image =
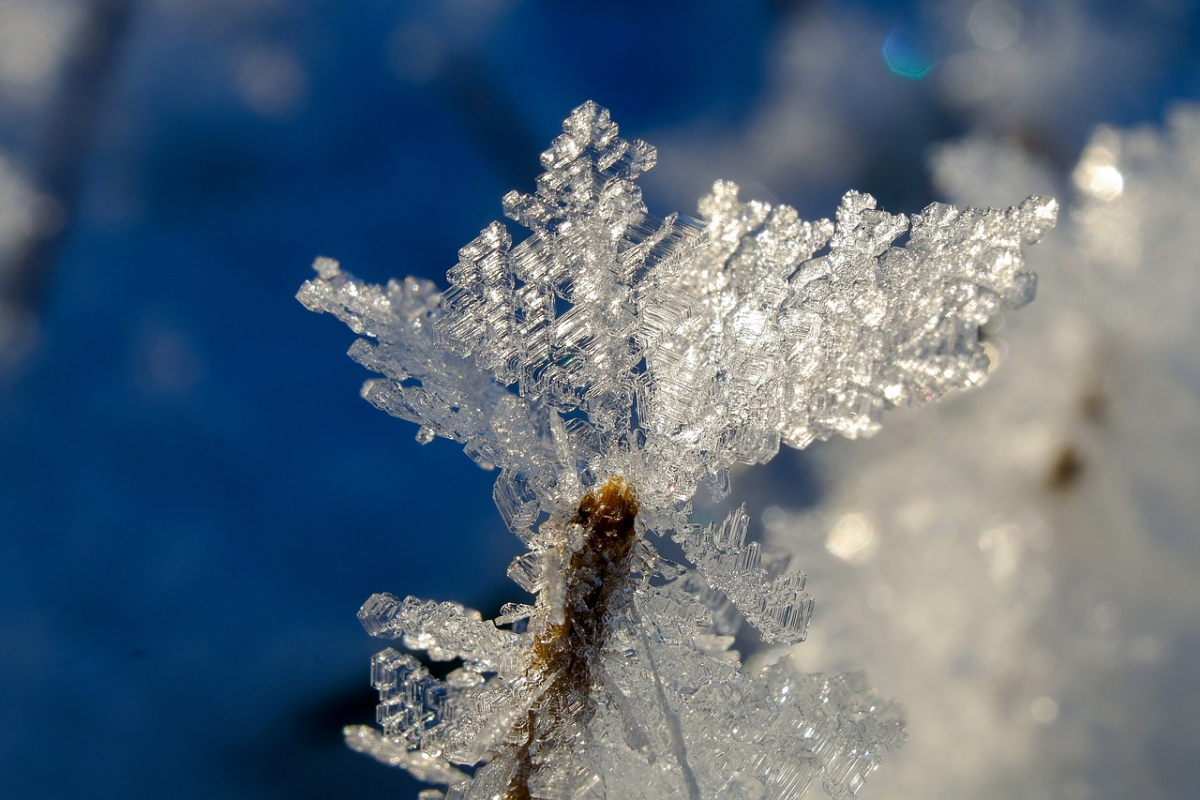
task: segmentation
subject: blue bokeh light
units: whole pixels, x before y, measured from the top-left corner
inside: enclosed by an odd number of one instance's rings
[[[885,39],[881,49],[882,56],[889,70],[897,76],[915,80],[923,79],[937,63],[935,46],[926,32],[915,26],[903,25],[892,29]]]

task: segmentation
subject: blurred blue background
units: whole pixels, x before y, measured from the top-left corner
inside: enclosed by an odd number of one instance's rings
[[[440,280],[460,247],[500,213],[499,198],[511,188],[532,189],[541,153],[571,108],[590,98],[610,108],[625,133],[658,145],[660,166],[644,180],[651,212],[689,211],[714,178],[737,180],[748,194],[793,204],[809,217],[830,215],[845,188],[869,190],[891,211],[914,211],[936,198],[925,160],[929,146],[980,129],[1016,138],[1066,172],[1095,124],[1157,123],[1170,100],[1200,97],[1200,16],[1192,2],[806,2],[802,0],[558,3],[547,0],[142,0],[0,0],[0,710],[0,797],[334,797],[380,790],[411,797],[416,784],[343,748],[340,726],[373,718],[367,661],[376,649],[353,614],[374,590],[456,600],[491,612],[520,593],[503,575],[518,547],[491,506],[491,478],[445,441],[418,446],[413,425],[385,417],[357,397],[363,371],[343,355],[353,335],[333,320],[309,314],[292,298],[318,254],[371,281],[412,274]],[[775,468],[798,498],[815,490],[794,454]]]

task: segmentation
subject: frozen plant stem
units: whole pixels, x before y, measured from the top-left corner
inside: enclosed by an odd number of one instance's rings
[[[702,481],[720,500],[733,464],[767,462],[784,442],[797,448],[837,433],[852,437],[873,432],[887,407],[918,404],[983,382],[988,371],[977,328],[1000,309],[1032,298],[1034,277],[1022,270],[1022,248],[1054,224],[1055,202],[1036,198],[1005,212],[932,205],[913,219],[878,211],[869,195],[847,193],[834,221],[803,222],[792,208],[738,200],[736,185],[719,181],[700,205],[702,220],[649,217],[634,179],[656,161],[649,144],[621,139],[606,110],[588,102],[574,111],[543,160],[536,192],[504,197],[505,214],[533,232],[514,247],[505,227],[494,222],[460,252],[445,293],[415,278],[381,287],[361,283],[324,258],[298,296],[310,309],[334,313],[362,336],[350,355],[381,376],[364,385],[363,396],[389,413],[419,423],[418,440],[451,437],[481,466],[500,469],[494,496],[507,525],[531,550],[510,564],[509,576],[537,598],[534,605],[508,604],[494,622],[458,605],[375,594],[358,614],[370,633],[463,665],[438,681],[412,657],[389,647],[372,661],[382,731],[359,725],[346,730],[349,745],[446,787],[444,798],[798,798],[817,780],[831,797],[851,797],[903,736],[898,708],[874,696],[861,676],[802,674],[786,656],[750,676],[729,646],[743,617],[771,644],[802,641],[813,609],[802,575],[746,539],[749,516],[737,508],[719,525],[691,522],[691,496]],[[670,563],[651,545],[650,533],[678,541],[691,567]]]
[[[532,756],[532,743],[563,738],[563,727],[586,726],[596,711],[591,689],[603,677],[593,673],[605,648],[609,607],[625,601],[632,587],[629,559],[636,534],[634,524],[639,507],[631,487],[621,478],[613,477],[600,488],[585,495],[572,524],[582,527],[582,545],[571,554],[563,578],[562,622],[549,625],[535,640],[528,673],[547,684],[547,688],[517,733],[524,732],[527,740],[518,748],[518,766],[508,788],[508,798],[530,798],[529,778],[539,767]]]

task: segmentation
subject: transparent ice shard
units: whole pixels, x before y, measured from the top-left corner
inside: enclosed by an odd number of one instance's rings
[[[513,667],[514,651],[528,646],[528,637],[497,628],[492,622],[483,620],[478,612],[466,609],[456,603],[424,601],[409,597],[402,601],[387,593],[380,593],[372,596],[360,609],[358,617],[369,634],[383,638],[401,639],[406,647],[426,651],[431,659],[439,661],[462,659],[476,669],[515,675],[519,670]]]
[[[749,517],[739,508],[718,526],[691,523],[689,501],[702,482],[720,499],[733,464],[767,462],[784,442],[798,448],[836,433],[852,437],[872,433],[884,409],[922,403],[983,382],[988,369],[978,327],[999,309],[1030,300],[1035,282],[1023,269],[1022,248],[1054,224],[1055,201],[1035,198],[1005,212],[932,205],[912,219],[879,211],[868,194],[847,193],[833,221],[803,222],[793,208],[739,199],[736,185],[720,181],[700,203],[699,218],[649,216],[635,180],[657,159],[649,144],[622,139],[606,110],[589,101],[574,111],[547,153],[534,192],[507,194],[504,213],[531,233],[516,245],[505,226],[495,222],[460,251],[445,293],[415,279],[373,287],[322,258],[299,297],[311,310],[332,312],[362,336],[350,355],[381,376],[366,383],[363,396],[387,412],[419,424],[421,442],[440,435],[458,441],[476,462],[500,470],[493,496],[507,526],[531,549],[508,568],[511,578],[538,597],[534,606],[511,607],[494,624],[458,605],[374,595],[359,614],[369,632],[463,665],[444,681],[433,679],[413,658],[388,649],[376,659],[383,736],[349,729],[351,746],[448,786],[446,798],[505,797],[799,797],[817,781],[834,797],[850,796],[903,737],[899,712],[852,676],[803,675],[787,657],[751,676],[729,646],[742,616],[770,643],[804,638],[812,608],[802,575],[745,538]],[[648,533],[679,541],[692,568],[672,564],[656,554]],[[478,766],[470,779],[452,773],[453,765]]]
[[[803,572],[784,573],[788,560],[784,557],[770,557],[764,566],[762,549],[757,542],[746,542],[749,519],[743,506],[733,512],[719,525],[696,527],[676,538],[699,573],[711,585],[726,595],[751,624],[755,626],[765,642],[796,642],[804,638],[813,609],[813,600],[804,590],[805,577]]]

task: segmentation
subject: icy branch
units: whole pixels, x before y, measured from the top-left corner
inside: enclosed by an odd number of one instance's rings
[[[932,205],[912,219],[879,211],[869,194],[847,193],[833,221],[802,222],[793,208],[739,199],[736,185],[720,181],[700,204],[700,220],[650,217],[634,180],[656,162],[652,146],[622,139],[606,110],[590,102],[575,110],[546,154],[535,192],[504,197],[505,214],[532,232],[518,245],[498,222],[461,250],[444,293],[414,278],[382,288],[359,282],[325,258],[299,295],[309,309],[332,312],[363,336],[350,355],[381,376],[364,386],[364,396],[383,410],[422,425],[417,438],[451,437],[482,465],[500,469],[494,496],[505,522],[531,549],[508,569],[515,582],[537,595],[536,605],[509,608],[498,621],[522,632],[504,630],[458,605],[374,595],[359,615],[370,632],[464,665],[439,682],[410,656],[386,649],[373,666],[384,734],[349,728],[351,746],[449,787],[447,797],[798,797],[817,779],[833,797],[850,796],[903,736],[897,709],[873,696],[861,678],[801,675],[786,658],[754,677],[741,670],[732,642],[733,604],[768,642],[802,640],[813,608],[801,574],[746,540],[749,517],[739,508],[718,526],[689,523],[687,504],[701,481],[722,497],[732,464],[767,462],[783,442],[798,448],[836,433],[852,437],[874,432],[885,408],[923,403],[982,382],[988,373],[978,327],[1003,306],[1018,306],[1033,297],[1034,276],[1023,271],[1021,248],[1054,225],[1055,201],[1033,198],[1005,212]],[[696,569],[684,570],[656,556],[646,533],[671,534]],[[470,779],[450,765],[483,764]]]

